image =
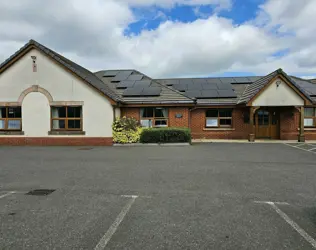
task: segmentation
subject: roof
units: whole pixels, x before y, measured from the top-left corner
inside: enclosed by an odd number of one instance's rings
[[[153,79],[146,75],[134,69],[128,70],[102,70],[94,73],[39,43],[33,40],[31,40],[14,54],[0,65],[0,73],[12,64],[10,63],[27,51],[32,48],[36,48],[43,53],[63,66],[72,73],[114,101],[124,104],[185,104],[212,105],[231,105],[244,104],[248,102],[277,75],[281,75],[297,88],[304,96],[312,102],[316,103],[316,79],[307,80],[292,76],[288,76],[281,68],[265,76],[224,77],[189,78]]]
[[[306,84],[312,84],[305,80],[295,77],[291,77],[286,74],[282,69],[279,69],[259,79],[253,83],[248,85],[245,90],[238,102],[238,104],[250,102],[249,101],[262,89],[274,78],[279,75],[281,75],[284,77],[291,83],[308,99],[313,102],[309,92],[307,91],[305,83]]]
[[[31,40],[26,44],[19,50],[1,64],[0,65],[0,75],[2,69],[6,68],[7,65],[13,60],[25,51],[27,51],[30,47],[34,47],[62,65],[74,74],[90,85],[98,90],[107,96],[115,101],[120,101],[119,96],[107,86],[103,84],[103,82],[92,73],[92,72],[85,68],[66,58],[54,51],[37,42],[33,40]]]
[[[157,81],[152,79],[146,75],[138,71],[132,69],[130,70],[102,70],[94,73],[103,83],[105,85],[114,92],[120,97],[123,103],[132,104],[193,104],[196,99],[188,97],[182,93],[168,86],[164,85]],[[135,93],[137,93],[133,95],[129,95],[125,94],[129,91]],[[159,91],[156,93],[150,94],[152,90]],[[143,90],[149,91],[149,94],[142,92]]]
[[[215,90],[217,93],[217,97],[214,96],[212,97],[205,95],[203,98],[203,92],[200,97],[194,96],[197,100],[196,103],[202,105],[236,105],[241,97],[244,91],[248,85],[257,80],[262,78],[262,76],[245,76],[243,77],[218,77],[196,78],[185,78],[163,79],[157,79],[156,81],[168,86],[172,86],[174,88],[182,90],[184,94],[194,94],[209,90],[214,90],[210,92],[213,94]],[[232,90],[234,93],[234,95],[229,97],[224,95],[221,89],[224,85],[226,89]],[[222,96],[219,95],[222,94]]]

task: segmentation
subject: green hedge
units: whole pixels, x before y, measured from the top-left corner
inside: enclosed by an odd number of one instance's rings
[[[191,133],[189,129],[185,128],[151,128],[149,129],[143,129],[140,136],[140,142],[143,143],[172,143],[187,142],[191,143]]]

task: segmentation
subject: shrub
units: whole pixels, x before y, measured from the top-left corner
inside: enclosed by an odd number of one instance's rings
[[[132,118],[122,117],[124,118],[118,118],[114,121],[112,125],[113,135],[113,141],[116,143],[126,144],[139,142],[141,132],[141,128],[139,123],[136,119]]]
[[[151,128],[149,129],[143,129],[140,136],[140,142],[143,143],[170,143],[187,142],[191,143],[191,133],[189,129],[185,128]]]

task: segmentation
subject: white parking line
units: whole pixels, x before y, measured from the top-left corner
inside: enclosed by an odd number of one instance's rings
[[[296,223],[286,214],[280,209],[276,206],[275,202],[270,202],[266,201],[268,202],[255,202],[258,203],[264,203],[270,205],[280,216],[282,218],[296,231],[315,249],[316,249],[316,240],[314,239],[304,230]]]
[[[139,196],[131,195],[122,195],[122,197],[124,197],[131,198],[131,199],[125,206],[117,217],[113,224],[111,226],[101,239],[94,249],[97,250],[101,250],[105,249],[106,246],[118,228],[120,224],[121,223],[133,204],[138,197]]]
[[[310,151],[316,150],[316,148],[312,148],[312,149],[307,150]]]
[[[13,194],[17,192],[14,191],[10,191],[12,192],[9,192],[5,194],[0,196],[0,199],[4,198]]]
[[[305,149],[298,147],[306,144],[303,144],[302,144],[295,146],[285,143],[282,144],[298,149],[303,150],[307,152],[314,153],[316,154],[316,152],[311,151],[306,149]],[[307,144],[307,145],[311,145],[309,144]]]

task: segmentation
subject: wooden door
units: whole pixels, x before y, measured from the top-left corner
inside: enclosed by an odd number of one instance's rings
[[[256,138],[260,138],[265,139],[263,138],[272,139],[279,139],[279,113],[276,109],[270,108],[266,108],[268,109],[260,109],[256,112],[255,117],[256,134]]]

